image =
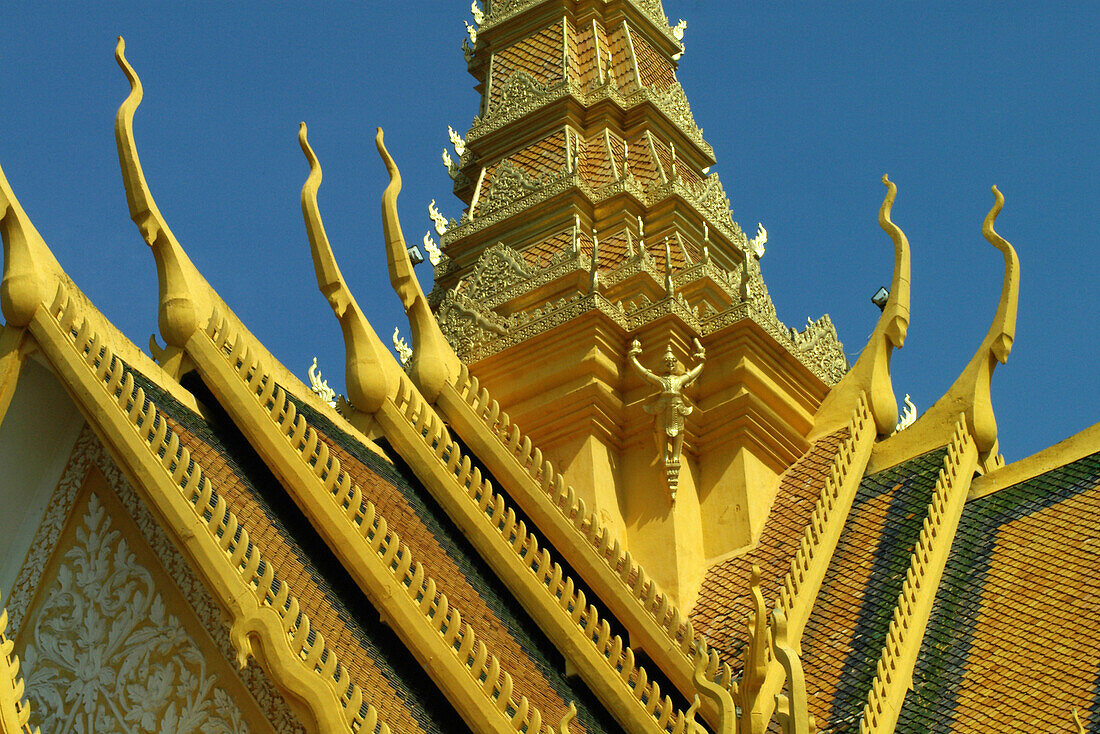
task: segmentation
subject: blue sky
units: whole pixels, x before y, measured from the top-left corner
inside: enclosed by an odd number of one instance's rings
[[[994,403],[1007,459],[1021,458],[1100,420],[1096,373],[1100,295],[1094,255],[1100,83],[1095,67],[1100,14],[1095,4],[1045,4],[1042,12],[1014,3],[730,3],[665,0],[669,18],[689,21],[679,76],[710,144],[737,219],[750,233],[761,220],[770,234],[762,269],[781,318],[792,327],[829,312],[852,359],[858,354],[879,313],[868,297],[890,278],[892,249],[876,222],[884,171],[900,186],[893,219],[907,232],[913,251],[912,318],[907,345],[893,359],[894,388],[925,409],[950,385],[982,339],[997,303],[1003,262],[979,231],[996,183],[1008,200],[997,229],[1017,247],[1023,268],[1019,319],[1013,355],[994,375]],[[440,160],[448,123],[464,133],[479,103],[460,51],[467,3],[266,3],[262,12],[231,3],[133,3],[57,4],[8,0],[0,37],[0,162],[20,199],[61,262],[104,313],[140,346],[156,328],[156,278],[153,260],[127,215],[112,133],[113,116],[128,88],[112,57],[115,35],[122,35],[147,91],[135,125],[146,173],[162,211],[199,268],[273,353],[302,376],[315,354],[333,385],[343,387],[340,332],[316,287],[298,199],[307,168],[296,142],[297,122],[306,120],[325,171],[320,203],[341,268],[380,334],[408,328],[385,273],[378,206],[385,176],[372,143],[379,124],[406,180],[400,203],[406,238],[417,243],[428,228],[427,203],[434,197],[448,217],[461,213]]]

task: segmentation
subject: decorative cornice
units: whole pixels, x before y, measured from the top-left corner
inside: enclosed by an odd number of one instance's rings
[[[602,102],[611,102],[624,112],[648,102],[658,110],[710,159],[714,158],[713,149],[703,136],[703,130],[696,124],[685,92],[678,82],[664,88],[643,87],[625,95],[614,85],[595,83],[587,89],[575,79],[565,79],[552,83],[540,83],[524,71],[516,71],[505,81],[498,99],[485,113],[474,117],[466,138],[468,146],[511,123],[561,99],[570,98],[586,109]],[[474,159],[469,147],[459,164],[463,168]]]
[[[563,249],[545,269],[533,270],[516,251],[498,243],[484,252],[474,267],[469,287],[462,292],[447,291],[439,301],[436,317],[445,338],[463,362],[473,363],[530,339],[592,310],[599,311],[628,333],[669,315],[675,315],[698,336],[712,334],[747,318],[752,320],[827,385],[836,384],[848,370],[848,364],[834,327],[826,315],[800,332],[788,328],[779,321],[758,269],[750,269],[749,302],[739,302],[740,280],[736,274],[726,274],[709,262],[693,266],[686,281],[694,280],[716,270],[721,276],[713,281],[734,299],[734,303],[724,311],[700,313],[699,307],[690,305],[681,293],[654,302],[643,294],[628,302],[611,302],[599,293],[572,295],[505,318],[491,309],[566,276],[589,271],[590,259]],[[657,283],[662,278],[652,261],[635,257],[601,277],[609,285],[639,273],[646,273]]]
[[[502,24],[520,14],[547,1],[545,0],[485,0],[485,10],[478,25],[478,32],[483,33],[488,30]],[[641,10],[657,29],[678,45],[663,9],[661,0],[629,0],[629,2]]]

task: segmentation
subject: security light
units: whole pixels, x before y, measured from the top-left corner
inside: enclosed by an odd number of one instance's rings
[[[871,298],[871,301],[882,311],[884,309],[889,297],[889,290],[884,287],[880,287]]]

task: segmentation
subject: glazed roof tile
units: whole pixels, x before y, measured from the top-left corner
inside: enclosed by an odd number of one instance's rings
[[[557,722],[575,701],[579,713],[570,730],[578,732],[616,732],[620,729],[579,679],[565,677],[561,656],[436,502],[394,451],[386,451],[394,463],[389,464],[306,405],[297,406],[352,479],[397,532],[455,608],[474,623],[479,636],[501,660],[501,664],[549,722]]]
[[[705,636],[712,647],[718,650],[725,661],[740,669],[742,650],[747,641],[747,621],[754,608],[748,584],[753,564],[761,569],[761,586],[768,596],[777,589],[788,569],[824,484],[835,455],[848,434],[848,428],[818,439],[803,456],[785,471],[781,478],[776,497],[757,545],[747,553],[715,564],[708,569],[697,601],[691,613],[692,621]]]
[[[1093,632],[1100,626],[1100,456],[1094,454],[1024,482],[968,502],[964,508],[914,672],[913,687],[904,701],[897,732],[1072,731],[1071,709],[1077,708],[1087,731],[1100,726],[1100,641]]]
[[[867,697],[914,547],[919,536],[946,452],[940,448],[881,472],[863,478],[803,634],[801,659],[804,669],[811,713],[815,716],[820,732],[856,732]]]
[[[490,89],[490,106],[499,102],[501,93],[509,78],[518,71],[525,72],[538,82],[544,85],[562,80],[563,54],[562,24],[558,22],[501,50],[493,55],[492,70],[492,81]]]
[[[643,85],[661,89],[666,88],[676,83],[674,68],[669,60],[657,52],[647,40],[640,34],[632,34],[632,41],[639,68],[639,72]]]
[[[284,491],[227,416],[222,415],[207,423],[134,371],[135,379],[168,418],[169,425],[227,502],[228,508],[240,518],[251,538],[277,569],[277,578],[286,582],[298,599],[314,630],[320,631],[330,647],[387,723],[406,731],[448,732],[458,715],[415,661],[411,659],[397,636],[378,620],[378,616],[316,533],[296,510]],[[206,389],[195,383],[196,392]],[[218,405],[210,398],[207,405]]]

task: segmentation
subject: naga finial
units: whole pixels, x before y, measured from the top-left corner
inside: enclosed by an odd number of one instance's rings
[[[798,653],[788,638],[787,621],[781,609],[777,608],[772,612],[772,641],[773,653],[783,668],[787,679],[787,694],[776,694],[776,715],[783,729],[784,734],[812,734],[816,729],[814,718],[808,711],[808,698],[805,677]]]
[[[389,392],[389,372],[386,368],[393,360],[385,361],[383,357],[384,347],[360,308],[342,276],[332,251],[319,210],[317,196],[322,177],[322,170],[318,159],[308,141],[306,123],[300,124],[298,139],[302,150],[310,166],[310,172],[302,188],[301,205],[314,263],[318,285],[341,325],[345,344],[345,379],[349,402],[359,413],[372,414],[381,407]]]
[[[400,224],[396,203],[402,184],[400,171],[385,146],[383,129],[377,128],[376,146],[389,174],[390,180],[382,195],[382,217],[387,260],[391,284],[399,296],[410,322],[413,355],[410,362],[409,374],[426,399],[433,403],[444,385],[457,377],[460,367],[460,362],[443,335],[414,272]]]
[[[734,734],[737,728],[737,708],[730,691],[719,683],[708,678],[707,673],[708,664],[712,661],[717,668],[717,654],[712,651],[710,656],[707,655],[705,642],[701,638],[697,638],[694,653],[694,662],[693,681],[695,689],[699,695],[711,701],[718,710],[719,719],[715,734]]]
[[[1004,260],[1004,272],[997,310],[985,337],[972,358],[946,393],[907,429],[883,443],[880,450],[893,461],[905,459],[944,444],[948,441],[960,413],[964,415],[969,430],[979,450],[982,463],[988,469],[998,464],[997,445],[997,426],[991,399],[991,378],[996,365],[1007,361],[1014,339],[1020,277],[1019,260],[1013,247],[994,230],[994,223],[1003,206],[1004,196],[993,186],[994,203],[984,219],[982,228],[985,239],[1002,253]]]
[[[125,41],[120,35],[115,52],[116,61],[130,84],[130,92],[118,109],[115,125],[116,145],[131,219],[137,226],[144,240],[151,248],[156,261],[160,283],[159,324],[161,333],[169,346],[180,349],[199,326],[200,320],[208,316],[212,307],[209,286],[195,268],[159,210],[144,175],[133,132],[133,118],[143,98],[143,87],[137,74],[125,57]]]
[[[50,250],[18,201],[3,172],[0,167],[0,237],[3,243],[3,277],[0,283],[0,309],[8,326],[23,327],[28,325],[40,303],[48,305],[56,290],[57,275],[61,270]]]
[[[896,185],[884,174],[881,180],[888,189],[878,213],[878,224],[889,236],[894,246],[894,266],[889,296],[875,327],[856,363],[840,382],[828,394],[818,410],[810,439],[832,432],[846,423],[862,392],[867,394],[869,407],[879,435],[889,435],[896,429],[898,416],[897,401],[892,388],[889,365],[892,349],[903,347],[909,322],[910,288],[910,249],[906,235],[890,218],[897,191]]]

